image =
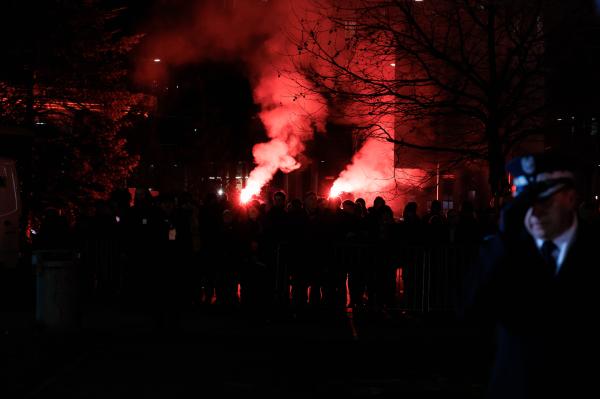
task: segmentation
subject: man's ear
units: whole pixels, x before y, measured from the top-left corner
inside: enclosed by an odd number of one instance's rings
[[[578,197],[575,189],[571,188],[570,188],[566,191],[566,195],[567,201],[569,205],[572,209],[576,209],[577,204],[578,200]]]

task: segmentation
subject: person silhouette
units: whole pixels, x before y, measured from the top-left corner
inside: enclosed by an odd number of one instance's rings
[[[598,230],[578,220],[575,166],[565,157],[558,154],[544,153],[515,158],[507,164],[507,170],[513,177],[513,200],[501,209],[499,233],[484,240],[479,259],[471,273],[465,311],[465,316],[477,316],[479,320],[486,320],[495,324],[495,355],[487,392],[491,398],[535,398],[547,395],[563,395],[567,397],[581,397],[593,387],[596,367],[587,364],[597,364],[597,328],[594,321],[598,306],[597,286],[600,268],[597,259]]]

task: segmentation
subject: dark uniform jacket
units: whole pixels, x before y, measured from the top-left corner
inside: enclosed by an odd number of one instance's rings
[[[485,241],[471,284],[467,312],[494,322],[496,326],[496,354],[488,391],[491,398],[535,398],[544,396],[583,397],[583,391],[595,396],[598,389],[595,379],[599,379],[598,336],[600,284],[600,263],[599,259],[600,239],[597,229],[580,224],[565,259],[557,274],[550,273],[533,239],[524,230],[518,239],[503,239],[495,237]]]

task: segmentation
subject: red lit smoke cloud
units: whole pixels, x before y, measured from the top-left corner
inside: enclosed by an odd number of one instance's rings
[[[297,52],[289,35],[293,33],[293,19],[297,17],[294,10],[303,6],[300,2],[247,0],[235,2],[228,8],[223,7],[222,2],[210,2],[196,9],[177,23],[177,28],[168,27],[149,41],[147,52],[157,56],[169,64],[177,65],[209,59],[216,60],[243,59],[250,69],[255,101],[261,106],[260,117],[271,141],[254,145],[253,153],[257,167],[251,172],[241,198],[243,203],[260,193],[262,187],[269,182],[278,170],[288,173],[302,166],[296,157],[304,151],[304,143],[312,138],[314,130],[324,131],[327,110],[322,99],[309,90],[311,86],[300,74],[291,72],[293,68],[290,55]],[[137,70],[144,79],[152,78],[145,67]]]
[[[330,191],[330,197],[336,197],[343,193],[351,193],[358,197],[364,198],[367,202],[371,202],[378,195],[385,196],[385,193],[393,191],[395,186],[394,173],[393,144],[374,138],[369,138],[354,156],[351,163],[343,170],[335,181]]]
[[[369,205],[378,195],[387,200],[393,200],[397,206],[400,190],[419,187],[427,176],[423,169],[394,168],[394,144],[373,136],[367,139],[361,148],[353,157],[352,161],[340,174],[333,184],[330,191],[330,197],[337,197],[344,193],[351,193],[355,198],[362,197]]]
[[[300,161],[305,142],[312,139],[314,131],[323,131],[328,114],[324,99],[313,92],[313,87],[298,70],[298,64],[308,64],[322,72],[328,65],[315,65],[314,61],[299,53],[298,43],[302,43],[298,23],[299,17],[320,11],[308,7],[315,4],[312,0],[283,0],[277,1],[245,0],[232,2],[233,6],[225,8],[222,1],[206,2],[200,7],[181,13],[171,26],[158,26],[158,33],[148,40],[146,52],[149,60],[156,57],[171,65],[178,65],[205,60],[242,60],[248,65],[255,100],[261,107],[260,117],[267,131],[270,141],[254,145],[253,152],[256,166],[251,172],[240,199],[244,202],[259,194],[263,186],[269,182],[278,170],[288,173],[301,167]],[[332,186],[331,194],[335,195],[346,192],[372,200],[375,196],[393,192],[399,180],[398,170],[394,169],[393,145],[380,138],[369,138]],[[364,62],[356,64],[355,68],[368,68],[385,79],[393,78],[393,70],[390,66],[394,59],[378,59],[374,56],[361,57]],[[369,124],[366,110],[350,104],[342,117],[331,116],[332,119],[359,125]],[[145,81],[158,78],[150,73],[150,68],[156,70],[161,66],[147,62],[139,64],[138,73]],[[389,114],[374,123],[384,124],[393,137],[393,116]],[[344,44],[343,32],[338,32]]]
[[[425,176],[425,172],[419,169],[401,169],[395,168],[394,157],[394,144],[384,139],[388,136],[394,137],[394,119],[392,115],[386,115],[376,118],[371,117],[369,120],[374,126],[369,132],[366,139],[359,150],[355,153],[351,161],[339,175],[330,189],[330,197],[337,197],[347,192],[356,198],[361,197],[369,204],[379,195],[388,201],[393,200],[395,205],[399,204],[400,197],[399,193],[406,189],[418,186]],[[364,123],[368,118],[362,118],[354,121],[358,124]],[[356,115],[362,115],[362,112],[358,111],[358,107],[354,107]]]
[[[304,150],[304,142],[313,138],[313,130],[324,131],[324,125],[326,118],[326,110],[321,99],[316,98],[315,94],[311,93],[298,94],[299,84],[304,86],[308,84],[300,74],[289,74],[284,75],[272,74],[263,74],[254,92],[255,100],[262,105],[263,109],[259,115],[271,140],[265,143],[260,143],[254,146],[253,155],[257,165],[250,175],[246,186],[241,194],[241,201],[246,202],[254,196],[259,194],[262,187],[269,182],[278,169],[286,173],[297,169],[301,166],[295,157]]]

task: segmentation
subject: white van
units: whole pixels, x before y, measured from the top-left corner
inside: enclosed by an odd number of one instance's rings
[[[19,185],[16,168],[16,163],[13,159],[0,158],[0,269],[5,268],[13,268],[17,266],[19,254],[19,228],[21,208],[19,189]]]

